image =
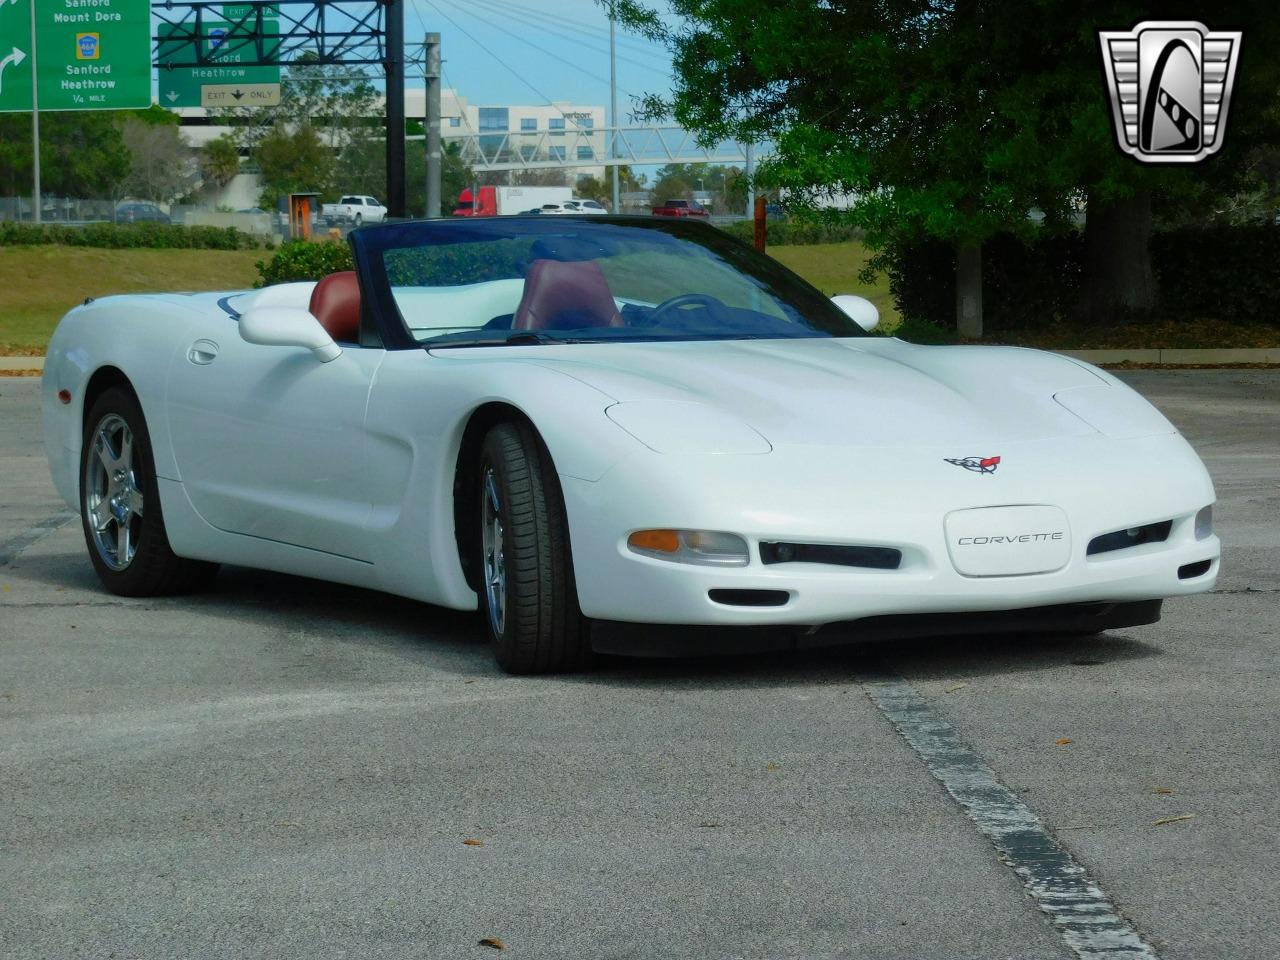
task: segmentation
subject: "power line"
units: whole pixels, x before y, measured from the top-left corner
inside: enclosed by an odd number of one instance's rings
[[[561,29],[584,35],[600,42],[607,42],[609,34],[608,28],[572,20],[506,0],[486,0],[485,6],[502,8],[509,15],[552,25]],[[652,47],[642,42],[632,40],[624,36],[616,39],[619,46],[628,46],[638,53],[652,53]]]
[[[603,56],[609,55],[606,38],[606,46],[599,46],[591,41],[575,37],[545,23],[526,19],[521,15],[490,2],[483,2],[483,0],[469,0],[472,4],[496,16],[508,18],[531,28],[554,36],[565,42],[575,44]],[[623,54],[618,54],[617,59],[640,68],[653,71],[669,78],[670,72],[650,63],[646,63]]]
[[[575,70],[596,81],[605,85],[609,84],[608,80],[599,76],[520,35],[486,19],[473,12],[472,16],[491,27],[521,42],[547,56]],[[443,13],[433,0],[426,0],[436,11]],[[623,92],[632,97],[637,96],[631,92],[619,87]]]
[[[527,87],[549,105],[558,110],[550,98],[504,60],[493,52],[464,27],[442,10],[431,0],[422,0],[441,16],[515,77],[521,83]]]

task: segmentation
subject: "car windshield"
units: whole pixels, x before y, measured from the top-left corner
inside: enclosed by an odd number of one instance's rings
[[[493,218],[402,223],[365,230],[358,240],[360,257],[370,268],[386,308],[395,310],[412,340],[433,347],[680,340],[765,339],[865,336],[865,332],[821,293],[771,259],[709,225],[640,218]]]

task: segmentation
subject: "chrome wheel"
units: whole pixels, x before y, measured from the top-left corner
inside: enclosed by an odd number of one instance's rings
[[[144,511],[144,500],[135,466],[132,431],[120,415],[112,413],[102,418],[92,433],[91,448],[85,462],[83,485],[84,509],[94,545],[101,559],[112,570],[119,571],[129,567],[137,552]]]
[[[507,591],[504,551],[504,533],[501,515],[501,507],[496,476],[492,467],[485,467],[483,481],[482,532],[483,572],[490,623],[495,636],[502,636],[504,629]]]

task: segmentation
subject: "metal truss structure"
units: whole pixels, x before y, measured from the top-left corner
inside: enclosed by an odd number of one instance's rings
[[[629,165],[662,165],[676,163],[704,163],[747,165],[772,152],[769,144],[752,145],[734,141],[725,141],[708,147],[700,146],[693,133],[676,126],[578,128],[534,133],[469,133],[460,135],[442,134],[442,141],[460,144],[460,158],[476,172],[487,172]]]
[[[337,65],[385,65],[388,59],[387,22],[388,0],[246,0],[240,3],[227,3],[222,0],[153,0],[152,11],[156,25],[156,62],[164,68],[223,66],[236,54],[235,63],[245,66],[271,66],[288,63],[304,55],[314,63]],[[215,43],[211,43],[213,24],[225,31]],[[232,16],[225,16],[227,6],[236,8]]]

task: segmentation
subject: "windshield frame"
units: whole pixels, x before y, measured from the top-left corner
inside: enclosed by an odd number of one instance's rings
[[[825,326],[838,328],[840,332],[827,334],[834,338],[870,336],[824,294],[785,266],[718,228],[702,222],[686,219],[588,214],[566,214],[551,218],[521,215],[478,218],[467,217],[393,222],[360,228],[349,235],[365,300],[386,349],[434,349],[445,345],[417,339],[401,317],[385,267],[384,253],[399,249],[450,243],[450,235],[486,240],[555,233],[571,223],[585,232],[611,226],[658,231],[703,247],[734,268],[767,285],[772,295],[796,309],[820,330]],[[590,340],[601,343],[706,341],[739,337],[653,338]],[[516,338],[512,346],[528,346],[528,338]],[[826,315],[821,318],[810,318],[811,310]],[[564,342],[584,342],[575,337],[566,337]]]

